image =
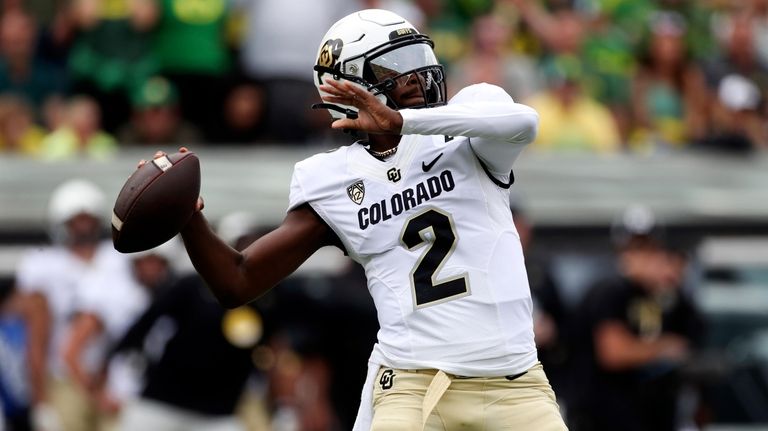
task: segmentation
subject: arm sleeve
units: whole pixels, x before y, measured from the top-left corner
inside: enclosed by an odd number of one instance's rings
[[[463,136],[469,138],[471,148],[493,173],[505,175],[509,173],[514,162],[524,147],[535,139],[537,133],[539,120],[538,113],[528,106],[516,103],[502,88],[488,84],[477,84],[465,88],[452,98],[448,105],[427,109],[404,109],[399,111],[403,118],[402,134]]]
[[[294,167],[294,171],[292,177],[290,186],[288,211],[292,210],[307,202],[307,198],[300,182],[299,175],[300,175],[298,171],[299,169],[298,165]]]

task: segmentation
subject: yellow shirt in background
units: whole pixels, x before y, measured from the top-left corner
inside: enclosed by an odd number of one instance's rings
[[[60,160],[84,156],[95,159],[103,159],[108,158],[114,154],[118,148],[117,143],[113,137],[106,133],[102,132],[98,132],[91,136],[84,145],[80,144],[77,134],[71,128],[62,128],[47,135],[42,144],[42,150],[41,157],[48,160]]]
[[[552,151],[609,153],[618,151],[621,147],[620,136],[614,118],[608,109],[594,100],[584,97],[577,99],[567,111],[553,94],[547,92],[532,97],[525,103],[537,110],[540,116],[540,122],[538,135],[533,147]]]
[[[40,155],[42,146],[42,142],[46,135],[45,130],[38,126],[31,126],[24,131],[21,137],[17,148],[9,148],[7,142],[0,135],[0,153],[13,153],[25,156],[35,157]]]

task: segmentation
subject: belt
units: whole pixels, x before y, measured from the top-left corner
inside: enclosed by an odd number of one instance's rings
[[[427,420],[441,398],[449,387],[452,381],[451,377],[443,371],[438,370],[427,389],[422,404],[422,430],[425,428]],[[522,376],[528,372],[526,371],[518,374],[503,376],[508,380],[512,381]],[[469,379],[473,377],[457,376],[452,376],[457,379]]]

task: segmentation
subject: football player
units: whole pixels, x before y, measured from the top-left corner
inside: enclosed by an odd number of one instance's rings
[[[319,248],[331,244],[342,248],[365,269],[369,290],[377,307],[380,329],[373,351],[355,430],[433,430],[454,429],[521,430],[565,430],[555,397],[537,357],[532,328],[532,303],[519,239],[508,206],[513,162],[536,134],[539,115],[531,108],[514,102],[502,88],[486,84],[469,85],[447,101],[444,70],[435,58],[432,41],[399,15],[383,10],[364,10],[345,17],[333,25],[322,40],[314,72],[323,103],[315,107],[328,109],[335,119],[332,128],[366,133],[368,138],[295,164],[287,214],[281,225],[239,253],[216,237],[199,210],[181,232],[192,261],[223,304],[234,307],[257,298],[293,271]]]

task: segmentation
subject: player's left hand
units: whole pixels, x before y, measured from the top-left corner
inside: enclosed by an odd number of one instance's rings
[[[353,106],[358,109],[358,119],[352,119],[347,118],[337,120],[332,123],[332,129],[352,129],[377,134],[400,134],[403,120],[401,114],[383,103],[368,91],[347,81],[337,81],[328,79],[319,89],[329,94],[322,97],[325,102]]]

